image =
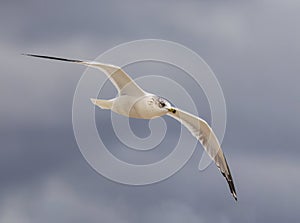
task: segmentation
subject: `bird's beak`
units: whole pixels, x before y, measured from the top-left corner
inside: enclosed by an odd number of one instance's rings
[[[172,108],[168,108],[168,111],[174,113],[176,113],[176,109]]]

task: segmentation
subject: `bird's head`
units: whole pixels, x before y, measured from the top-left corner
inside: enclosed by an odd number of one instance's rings
[[[166,112],[169,112],[176,113],[176,109],[174,108],[173,107],[170,102],[165,99],[161,97],[159,97],[157,98],[157,102],[156,104],[159,110]]]

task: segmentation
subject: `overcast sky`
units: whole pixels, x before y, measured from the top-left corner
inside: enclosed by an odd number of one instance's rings
[[[0,121],[1,142],[0,159],[0,222],[23,223],[32,222],[173,222],[300,222],[299,136],[300,130],[300,102],[299,98],[300,46],[299,42],[300,2],[295,0],[279,1],[186,1],[179,3],[164,1],[130,1],[126,4],[122,1],[39,1],[0,1],[0,85]],[[126,41],[153,38],[175,41],[188,47],[200,55],[214,71],[223,90],[227,108],[227,127],[222,146],[233,173],[239,201],[235,203],[229,192],[225,181],[214,165],[201,172],[197,169],[202,149],[200,145],[186,166],[172,177],[160,183],[141,187],[125,186],[108,180],[94,171],[83,158],[76,143],[72,127],[72,102],[77,83],[85,67],[64,63],[44,61],[21,56],[21,53],[40,53],[78,59],[92,59],[111,48]],[[132,161],[141,155],[135,155],[114,136],[110,120],[110,112],[98,109],[96,113],[97,125],[106,145],[110,146],[115,155]],[[146,161],[165,157],[174,143],[180,129],[175,120],[167,119],[168,131],[164,142],[142,159]],[[210,121],[209,105],[201,89],[189,79],[179,78],[183,85],[193,97],[200,116]],[[172,70],[152,63],[144,65],[129,66],[126,70],[131,71],[136,79],[145,70],[170,77]],[[147,122],[132,121],[133,131],[143,137],[148,135]],[[109,83],[103,90],[103,97],[113,97],[116,92]],[[187,136],[186,140],[192,140],[192,136]]]

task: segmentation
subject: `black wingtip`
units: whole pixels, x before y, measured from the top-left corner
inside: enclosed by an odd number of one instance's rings
[[[236,201],[237,201],[237,197],[235,188],[230,172],[229,175],[225,175],[222,171],[222,173],[226,180],[228,184],[230,191],[232,195],[235,200]]]
[[[237,197],[234,185],[232,179],[228,180],[227,180],[230,190],[231,194],[232,194],[234,199],[236,200],[234,201],[237,201]]]
[[[228,172],[226,175],[225,173],[221,171],[222,174],[225,178],[228,184],[230,191],[232,195],[236,202],[237,200],[237,196],[235,188],[232,177],[228,164],[224,155],[225,162],[228,170]]]
[[[28,56],[41,58],[45,59],[49,59],[63,61],[76,63],[80,63],[84,61],[79,60],[69,59],[56,57],[50,56],[39,55],[33,54],[29,54],[23,53],[22,55]]]

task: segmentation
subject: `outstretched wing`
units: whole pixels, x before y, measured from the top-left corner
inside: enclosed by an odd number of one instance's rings
[[[120,95],[142,96],[146,93],[135,83],[133,79],[131,79],[127,73],[121,68],[113,65],[100,63],[95,61],[87,61],[68,59],[49,56],[38,55],[32,54],[26,54],[24,55],[48,59],[57,60],[69,62],[86,65],[87,66],[96,68],[100,70],[105,73],[113,84],[114,84],[118,91]]]
[[[232,177],[226,160],[217,138],[212,130],[208,124],[202,119],[198,117],[174,107],[173,112],[168,113],[168,115],[174,118],[184,125],[192,134],[195,137],[199,140],[206,151],[215,163],[227,181],[231,192],[235,200],[237,200],[237,197]]]

